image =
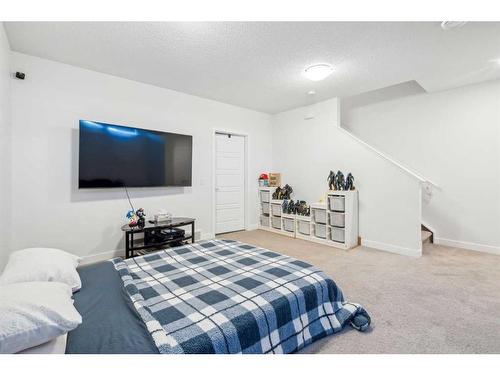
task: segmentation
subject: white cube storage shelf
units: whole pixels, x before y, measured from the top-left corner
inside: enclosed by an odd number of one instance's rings
[[[311,220],[304,220],[298,217],[297,218],[297,233],[303,235],[308,236],[311,234],[310,221]]]
[[[269,217],[270,216],[261,215],[260,220],[260,221],[261,226],[269,227],[269,222],[270,224]]]
[[[291,237],[307,240],[335,247],[346,249],[358,246],[358,191],[327,191],[326,203],[317,203],[311,204],[311,216],[291,215],[282,212],[282,205],[283,201],[271,199],[271,195],[275,188],[269,187],[259,187],[259,202],[261,209],[261,219],[259,228]]]
[[[344,212],[345,210],[345,196],[339,195],[328,195],[328,200],[329,210],[332,211]]]
[[[271,211],[273,216],[281,216],[282,212],[282,205],[278,203],[279,204],[273,203],[271,205]]]
[[[314,226],[314,236],[318,238],[325,239],[326,239],[327,235],[326,224],[315,223]]]
[[[311,213],[313,217],[315,222],[318,223],[326,224],[326,209],[322,208],[311,208]]]
[[[279,217],[273,216],[271,219],[271,226],[276,229],[281,229],[281,218]]]
[[[328,213],[329,217],[329,222],[330,226],[345,228],[345,213],[341,212],[330,212]]]
[[[329,241],[343,248],[348,249],[358,245],[358,192],[356,189],[351,191],[329,191],[327,194],[327,200],[328,222],[327,228]]]
[[[332,227],[330,231],[330,238],[331,240],[336,242],[343,243],[345,242],[345,229],[342,228]]]
[[[294,218],[283,217],[283,230],[287,231],[288,232],[294,232],[295,230],[295,223]]]
[[[268,190],[260,190],[260,201],[264,203],[269,203],[270,201],[270,191]]]

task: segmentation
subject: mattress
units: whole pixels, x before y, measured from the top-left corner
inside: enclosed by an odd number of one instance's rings
[[[68,334],[66,353],[135,353],[142,354],[165,353],[292,353],[317,340],[340,331],[348,324],[359,330],[365,330],[370,324],[370,317],[360,305],[345,301],[342,292],[332,279],[311,265],[269,250],[230,240],[210,240],[168,249],[126,260],[118,259],[79,268],[82,285],[81,290],[74,294],[75,306],[82,316],[83,323]]]
[[[67,341],[67,334],[58,336],[58,337],[50,341],[40,345],[30,348],[29,348],[17,353],[20,354],[65,354],[66,345]]]
[[[142,320],[133,306],[129,297],[124,288],[119,275],[111,262],[103,262],[78,268],[78,272],[82,282],[82,288],[73,295],[75,307],[82,316],[82,323],[74,330],[68,333],[66,348],[66,354],[154,354],[158,351]]]

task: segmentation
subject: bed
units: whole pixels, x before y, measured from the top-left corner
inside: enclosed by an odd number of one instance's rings
[[[119,258],[78,269],[84,287],[74,295],[75,306],[83,318],[83,323],[67,335],[66,353],[139,353],[143,354],[214,353],[292,353],[317,340],[340,331],[348,324],[361,331],[367,330],[371,319],[362,306],[345,301],[342,293],[333,280],[316,268],[302,261],[251,245],[231,240],[207,240],[125,260]]]

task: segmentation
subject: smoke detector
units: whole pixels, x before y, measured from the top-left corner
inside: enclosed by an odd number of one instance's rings
[[[441,28],[446,31],[454,29],[463,27],[467,22],[468,21],[443,21],[441,24]]]

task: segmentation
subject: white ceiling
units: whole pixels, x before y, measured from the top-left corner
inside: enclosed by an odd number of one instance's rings
[[[492,79],[500,78],[500,65],[495,60],[500,59],[500,23],[468,23],[460,29],[443,31],[438,22],[376,23],[360,22],[287,22],[144,23],[124,22],[6,22],[5,26],[12,50],[179,91],[268,113],[275,113],[311,103],[306,92],[316,90],[315,101],[337,96],[349,96],[409,81],[416,80],[426,91],[435,91]],[[307,65],[326,61],[334,66],[335,73],[322,82],[312,82],[303,77],[302,71]]]

